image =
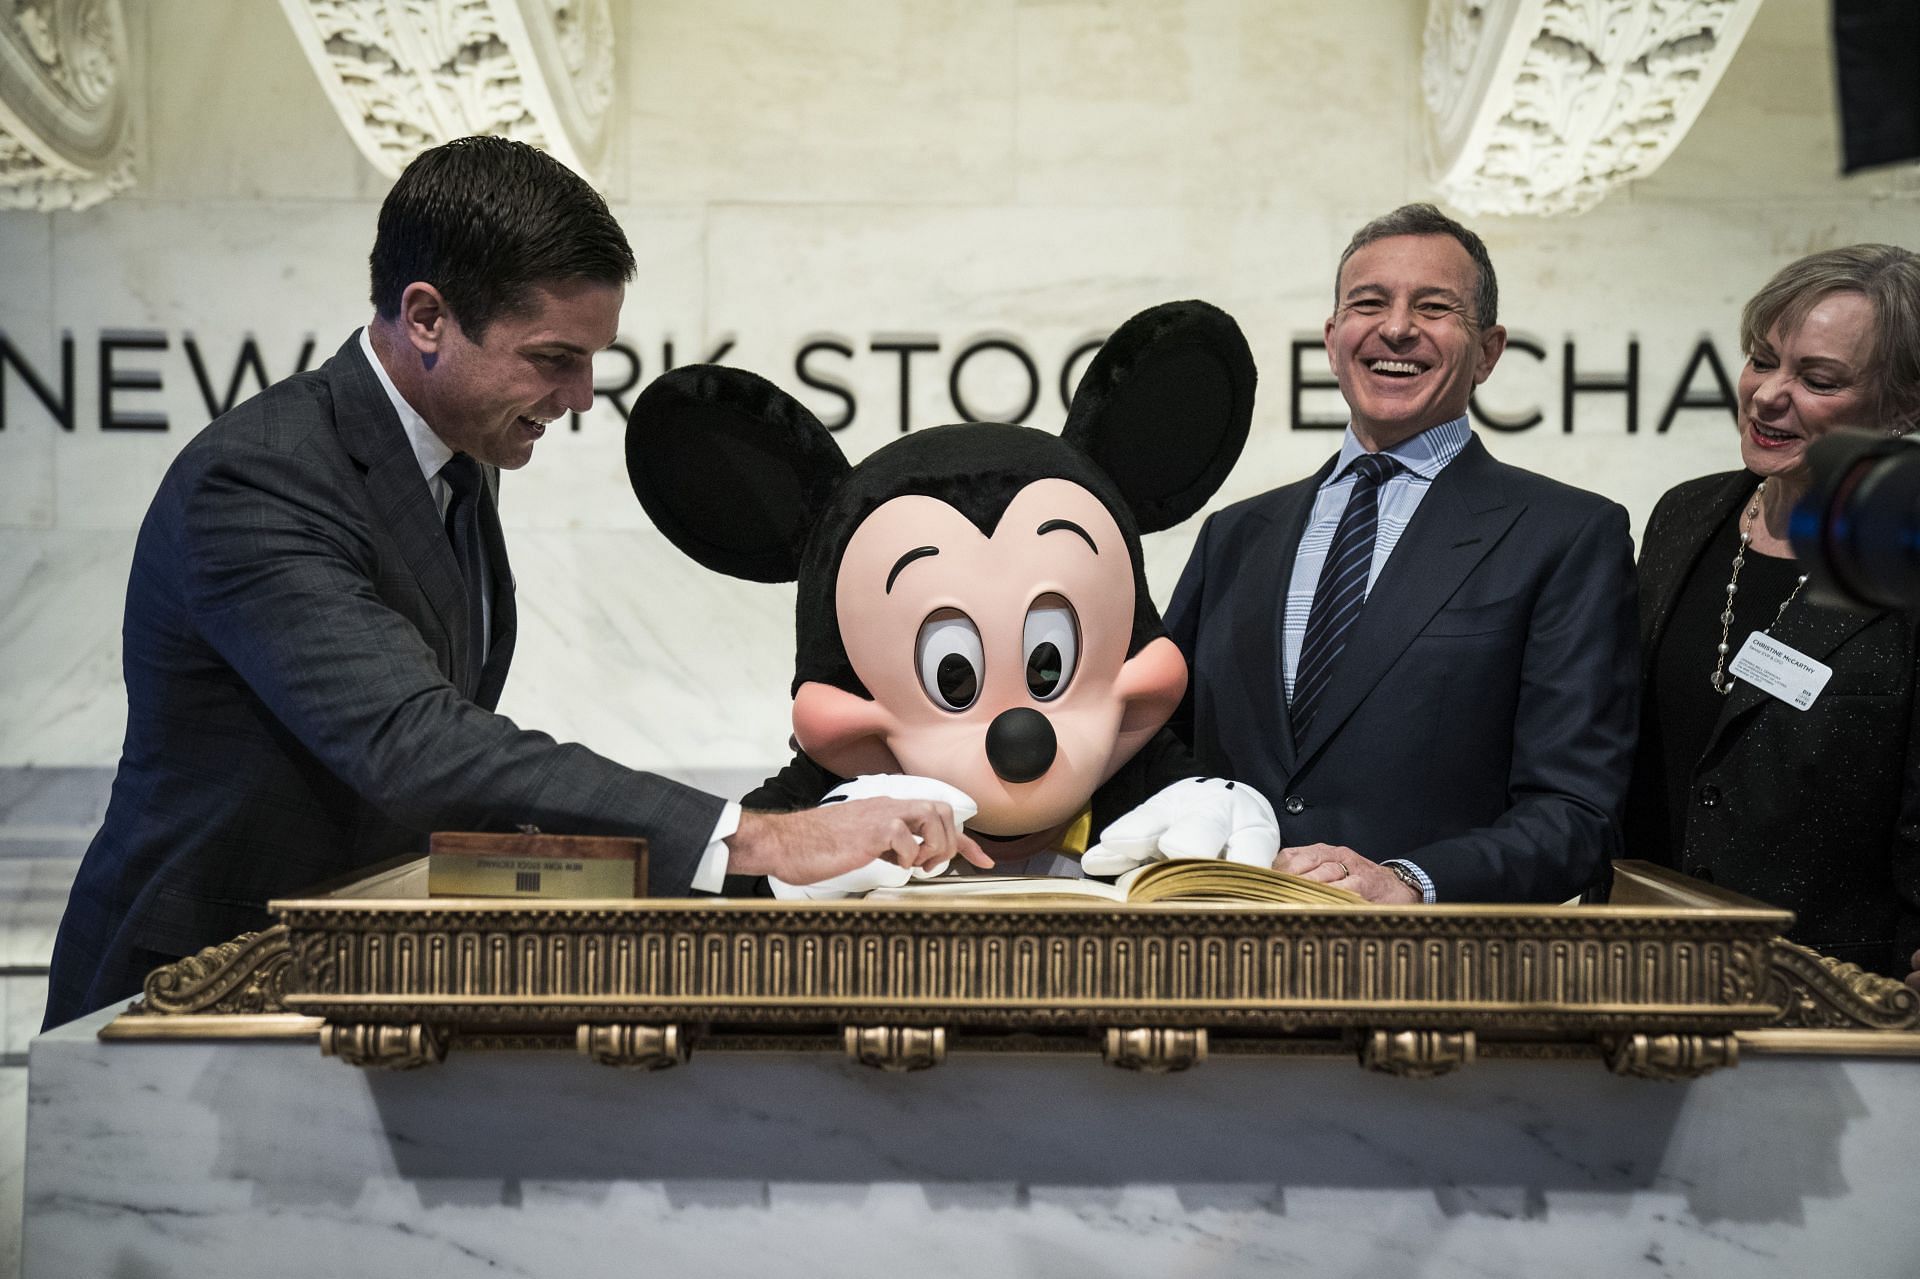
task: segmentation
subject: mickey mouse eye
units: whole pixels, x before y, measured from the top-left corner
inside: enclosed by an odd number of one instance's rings
[[[1040,596],[1029,608],[1024,625],[1023,645],[1027,685],[1034,699],[1046,701],[1058,697],[1070,683],[1077,659],[1078,637],[1076,616],[1068,602],[1058,594]]]
[[[978,698],[984,669],[984,651],[978,629],[969,618],[955,610],[945,609],[933,614],[922,624],[916,642],[916,662],[923,688],[936,705],[946,710],[959,711],[967,709]]]

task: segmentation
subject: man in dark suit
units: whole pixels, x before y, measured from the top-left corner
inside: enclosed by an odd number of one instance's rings
[[[1352,417],[1340,453],[1314,476],[1229,507],[1207,520],[1165,617],[1194,672],[1178,727],[1209,768],[1245,780],[1276,800],[1285,845],[1275,865],[1382,901],[1562,901],[1601,879],[1620,847],[1619,820],[1635,731],[1634,585],[1627,515],[1616,503],[1495,461],[1468,428],[1467,403],[1505,349],[1493,269],[1479,238],[1429,205],[1411,205],[1357,232],[1340,263],[1325,346]]]
[[[51,1026],[138,991],[150,968],[267,924],[266,901],[397,854],[421,849],[434,829],[510,829],[525,822],[555,833],[638,835],[649,839],[654,893],[717,890],[728,871],[813,883],[884,855],[910,865],[961,853],[985,861],[940,803],[875,799],[793,814],[759,814],[525,729],[494,713],[515,641],[514,587],[495,504],[499,470],[523,466],[552,419],[592,405],[591,355],[611,344],[634,255],[602,199],[560,163],[520,143],[469,137],[426,152],[409,166],[383,204],[371,262],[374,319],[321,368],[289,378],[224,415],[187,445],[170,468],[138,534],[123,627],[129,724],[105,822],[83,861],[55,947],[46,1022]]]

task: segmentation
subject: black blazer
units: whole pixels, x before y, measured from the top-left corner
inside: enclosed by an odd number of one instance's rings
[[[655,892],[685,892],[723,802],[667,780],[632,771],[493,714],[515,643],[514,591],[489,473],[483,523],[493,574],[493,633],[484,670],[468,650],[463,581],[431,493],[393,408],[354,337],[321,368],[291,377],[225,414],[180,450],[137,536],[122,637],[129,723],[105,821],[83,860],[55,946],[47,1015],[50,1026],[137,991],[153,958],[184,955],[268,924],[267,901],[403,852],[420,850],[434,829],[502,829],[529,822],[555,832],[639,835],[650,838]]]
[[[1734,682],[1684,795],[1671,798],[1686,805],[1683,847],[1673,848],[1671,814],[1659,801],[1661,750],[1651,741],[1635,771],[1628,813],[1629,851],[1795,912],[1794,940],[1889,976],[1904,975],[1920,938],[1920,725],[1917,721],[1915,620],[1893,612],[1858,613],[1810,605],[1803,594],[1792,602],[1770,632],[1774,638],[1834,668],[1830,681],[1810,708],[1799,712],[1744,681]],[[1649,519],[1640,557],[1640,625],[1646,661],[1642,688],[1651,689],[1653,660],[1681,587],[1718,528],[1754,491],[1759,477],[1739,470],[1689,481],[1665,493]],[[1711,653],[1698,658],[1703,681],[1711,668]]]
[[[1631,543],[1624,509],[1604,498],[1495,461],[1476,437],[1435,479],[1370,594],[1304,740],[1294,740],[1283,691],[1282,628],[1287,586],[1317,488],[1330,470],[1232,506],[1208,519],[1166,613],[1167,628],[1189,658],[1194,678],[1175,728],[1191,741],[1204,766],[1260,788],[1276,803],[1286,846],[1323,842],[1351,847],[1372,860],[1405,857],[1427,871],[1441,901],[1558,901],[1602,880],[1619,849],[1618,822],[1628,778],[1637,715]]]

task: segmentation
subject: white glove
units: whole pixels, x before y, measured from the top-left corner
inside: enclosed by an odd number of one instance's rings
[[[1227,860],[1270,868],[1280,848],[1280,831],[1274,811],[1262,794],[1245,784],[1216,778],[1188,778],[1168,786],[1105,828],[1099,839],[1080,859],[1088,875],[1114,876],[1157,860],[1176,858]]]
[[[962,827],[979,812],[976,803],[960,789],[937,779],[907,774],[880,774],[859,776],[830,790],[820,801],[822,805],[860,799],[885,798],[908,800],[931,800],[946,803],[952,808],[956,829]],[[935,866],[906,868],[880,857],[835,877],[805,885],[793,885],[769,875],[769,883],[777,900],[822,900],[857,896],[880,887],[898,887],[915,878],[931,878],[945,872],[951,859]]]

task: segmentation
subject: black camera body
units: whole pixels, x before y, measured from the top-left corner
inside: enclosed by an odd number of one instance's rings
[[[1789,540],[1808,572],[1810,599],[1816,603],[1873,612],[1888,607],[1920,611],[1920,440],[1851,430],[1836,432],[1811,444],[1807,455],[1813,478],[1809,491],[1789,516]]]

